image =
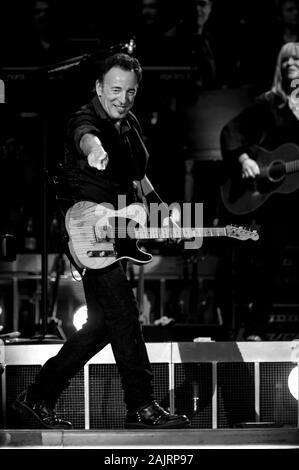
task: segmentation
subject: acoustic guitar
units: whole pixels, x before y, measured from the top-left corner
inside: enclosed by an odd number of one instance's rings
[[[258,208],[272,195],[276,193],[283,194],[291,193],[299,188],[299,147],[292,143],[288,143],[280,146],[273,151],[268,151],[261,147],[257,146],[255,150],[255,157],[260,169],[260,174],[253,178],[242,178],[241,171],[227,179],[221,188],[221,195],[224,206],[230,213],[238,215],[244,215],[252,212]]]

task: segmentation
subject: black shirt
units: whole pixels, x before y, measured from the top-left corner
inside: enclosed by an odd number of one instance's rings
[[[283,144],[291,142],[295,144],[299,145],[299,121],[289,107],[288,103],[283,101],[281,97],[273,92],[269,91],[258,96],[253,104],[247,108],[225,125],[221,133],[221,145],[223,157],[227,164],[232,164],[237,162],[239,156],[244,152],[248,153],[254,159],[254,148],[257,144],[267,150],[272,151]]]
[[[99,203],[108,202],[116,207],[118,202],[118,195],[126,195],[127,206],[135,200],[135,194],[133,180],[140,180],[144,177],[148,158],[148,153],[143,143],[141,129],[137,119],[131,112],[122,120],[120,130],[118,130],[103,108],[97,97],[94,97],[89,103],[83,106],[71,116],[67,126],[65,154],[65,168],[67,173],[72,198],[76,201],[81,200],[87,200]],[[105,170],[99,170],[90,166],[87,159],[80,148],[80,140],[85,133],[90,133],[98,137],[108,155],[109,161]]]
[[[253,104],[245,109],[225,125],[221,134],[221,145],[223,158],[225,165],[225,172],[229,175],[233,175],[235,171],[241,174],[241,166],[238,162],[238,157],[243,153],[247,153],[251,158],[256,159],[255,150],[257,146],[274,153],[282,144],[292,143],[297,146],[299,156],[299,121],[290,108],[288,102],[284,101],[280,96],[271,90],[258,96]],[[269,195],[272,190],[272,195],[253,215],[262,222],[268,221],[275,226],[275,234],[279,228],[285,231],[285,227],[297,223],[294,215],[298,209],[299,191],[298,186],[293,181],[288,179],[290,187],[286,194],[282,194],[270,186]],[[282,154],[279,159],[284,159]]]

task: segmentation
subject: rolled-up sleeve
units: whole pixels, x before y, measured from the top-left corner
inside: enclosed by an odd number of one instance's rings
[[[101,132],[99,128],[99,122],[96,122],[96,116],[88,110],[80,110],[72,115],[72,116],[68,122],[66,135],[68,140],[75,148],[77,152],[82,153],[80,147],[80,143],[81,139],[85,134],[90,133],[99,137],[101,137]]]

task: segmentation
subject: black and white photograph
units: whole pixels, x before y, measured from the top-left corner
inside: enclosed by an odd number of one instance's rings
[[[285,462],[299,450],[299,219],[299,0],[65,0],[4,0],[1,6],[0,65],[0,456],[46,465],[48,457],[58,462],[66,457],[127,468],[188,466],[196,468],[204,462],[237,464],[239,458],[256,464],[260,458]]]

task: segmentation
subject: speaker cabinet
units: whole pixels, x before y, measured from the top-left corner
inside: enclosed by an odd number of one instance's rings
[[[6,367],[6,427],[11,429],[26,428],[38,428],[38,427],[33,420],[27,420],[21,423],[18,416],[15,413],[11,407],[11,404],[18,394],[22,392],[33,381],[36,374],[39,370],[41,366],[31,365],[16,366],[12,365]],[[80,371],[72,380],[69,388],[65,391],[63,393],[57,404],[57,413],[63,418],[71,421],[75,429],[84,429],[85,425],[84,392],[84,378],[83,371]]]
[[[218,428],[234,427],[237,423],[244,422],[253,422],[255,419],[254,404],[254,393],[253,368],[253,364],[235,363],[230,364],[218,364],[217,369],[217,388],[216,415]],[[213,410],[212,401],[213,393],[212,368],[211,364],[203,363],[183,363],[175,365],[175,402],[177,411],[186,413],[191,419],[192,426],[196,428],[211,428],[213,421]]]
[[[71,421],[75,429],[112,429],[123,428],[126,412],[120,379],[110,346],[108,346],[91,360],[71,381],[70,385],[62,394],[57,404],[56,410],[60,417]],[[21,422],[11,406],[17,395],[27,388],[46,360],[57,353],[61,346],[56,344],[18,344],[6,346],[5,358],[6,362],[2,380],[2,425],[7,428],[36,428],[35,422]],[[153,345],[148,348],[154,375],[154,391],[156,399],[166,407],[169,407],[169,345]],[[163,361],[163,355],[167,362],[158,362],[158,356]]]
[[[191,421],[192,427],[200,429],[219,428],[229,428],[245,426],[249,423],[269,423],[274,426],[298,426],[298,402],[290,392],[288,385],[289,374],[299,362],[299,342],[274,342],[256,343],[214,342],[166,343],[146,343],[154,374],[154,393],[156,398],[164,408],[174,412],[187,414]],[[107,346],[86,364],[84,368],[73,378],[68,389],[63,392],[57,404],[57,412],[63,418],[72,421],[75,429],[123,429],[126,412],[121,384],[111,348]],[[34,428],[34,423],[21,423],[11,408],[11,404],[15,397],[31,383],[44,362],[58,352],[61,344],[12,344],[2,347],[1,362],[6,366],[1,376],[2,384],[2,424],[4,428],[16,429],[21,427]]]

